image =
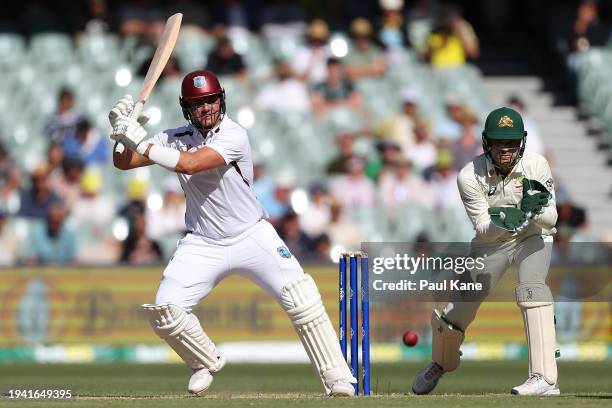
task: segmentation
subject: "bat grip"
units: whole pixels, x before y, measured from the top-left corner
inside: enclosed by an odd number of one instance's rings
[[[137,120],[141,113],[143,109],[144,103],[143,101],[139,101],[135,103],[134,108],[130,116],[132,119]]]

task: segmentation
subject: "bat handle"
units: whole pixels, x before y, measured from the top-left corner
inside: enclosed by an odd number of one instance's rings
[[[135,103],[134,108],[130,116],[132,119],[137,120],[141,113],[143,109],[144,103],[143,101],[139,101]]]

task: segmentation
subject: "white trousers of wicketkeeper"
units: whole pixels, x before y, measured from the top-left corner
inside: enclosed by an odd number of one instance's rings
[[[218,242],[191,233],[178,242],[176,251],[163,274],[154,305],[142,305],[148,314],[152,327],[182,358],[193,370],[208,369],[212,374],[224,368],[225,360],[213,343],[203,330],[197,318],[191,312],[192,307],[208,295],[211,291],[224,277],[234,274],[243,276],[253,281],[275,298],[289,317],[328,395],[344,395],[353,393],[351,384],[356,382],[343,358],[336,333],[326,312],[318,289],[312,277],[304,272],[299,263],[286,247],[282,240],[269,222],[262,220],[236,237]]]
[[[483,290],[479,293],[453,294],[451,300],[443,310],[442,316],[435,312],[432,318],[433,359],[447,372],[456,369],[459,364],[459,347],[464,338],[463,334],[474,319],[480,305],[511,265],[516,265],[518,269],[518,285],[516,289],[516,301],[522,313],[529,351],[529,374],[539,374],[552,385],[557,382],[557,371],[555,358],[556,346],[554,324],[553,297],[545,281],[549,270],[552,248],[553,236],[532,235],[522,240],[484,245],[472,246],[472,257],[483,257],[485,266],[481,271],[473,272],[464,278],[474,282],[483,283]]]

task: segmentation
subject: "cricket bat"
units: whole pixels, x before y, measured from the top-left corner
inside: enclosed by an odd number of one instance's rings
[[[134,119],[138,118],[143,108],[171,55],[176,43],[180,29],[183,13],[177,13],[168,18],[158,45],[145,77],[133,110],[129,117]],[[124,146],[118,144],[115,150],[119,152],[123,151]]]

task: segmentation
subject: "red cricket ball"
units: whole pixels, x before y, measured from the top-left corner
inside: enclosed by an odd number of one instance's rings
[[[411,347],[415,346],[418,342],[418,336],[415,331],[409,330],[404,333],[402,338],[403,342],[406,346]]]

